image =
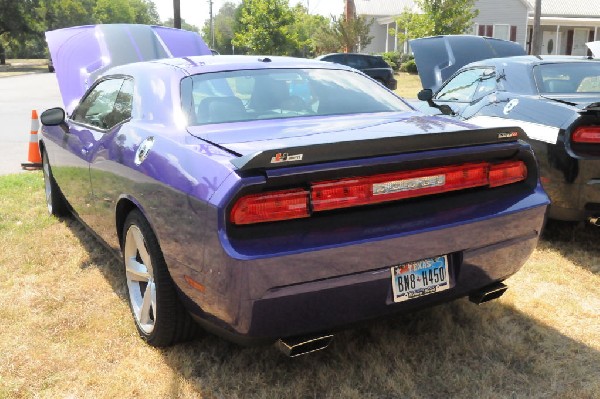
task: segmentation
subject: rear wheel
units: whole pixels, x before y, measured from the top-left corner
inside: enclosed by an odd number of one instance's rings
[[[123,255],[129,303],[139,334],[149,345],[157,347],[169,346],[176,343],[192,339],[195,335],[198,327],[184,308],[180,301],[176,291],[175,285],[169,273],[157,240],[148,222],[138,210],[134,210],[128,216],[125,222],[123,233]]]
[[[42,151],[42,166],[44,178],[45,192],[47,207],[49,214],[59,217],[68,215],[68,209],[67,204],[55,180],[54,180],[46,151]]]

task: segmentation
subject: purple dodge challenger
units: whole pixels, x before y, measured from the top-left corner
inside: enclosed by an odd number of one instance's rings
[[[337,64],[285,57],[213,56],[197,34],[165,28],[136,25],[98,25],[47,32],[47,37],[65,106],[44,111],[41,144],[48,209],[54,216],[71,212],[123,260],[131,311],[141,337],[152,346],[167,346],[193,337],[199,326],[243,344],[275,342],[291,357],[326,347],[333,331],[356,322],[405,312],[467,296],[478,303],[499,297],[506,288],[501,282],[518,270],[536,247],[549,200],[540,185],[535,158],[520,128],[480,128],[463,122],[417,112],[396,95],[356,70]]]

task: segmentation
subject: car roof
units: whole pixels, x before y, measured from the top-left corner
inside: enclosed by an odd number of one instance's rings
[[[351,55],[355,56],[372,57],[382,58],[382,56],[381,55],[377,55],[360,53],[328,53],[330,54],[326,54],[316,57],[315,59],[319,60],[325,57],[339,55]]]
[[[600,60],[582,56],[548,55],[539,56],[528,55],[524,56],[517,56],[498,58],[492,58],[473,62],[465,66],[465,68],[476,66],[486,66],[500,64],[508,64],[535,65],[554,63],[563,63],[567,62],[571,63],[580,62],[598,62]]]
[[[206,56],[196,56],[180,58],[169,58],[123,65],[108,70],[104,75],[117,74],[127,74],[129,70],[136,69],[143,69],[143,64],[155,66],[160,65],[170,66],[181,70],[184,74],[193,75],[202,73],[219,72],[237,70],[244,70],[290,68],[312,68],[342,70],[353,70],[347,66],[315,60],[289,57],[272,56],[219,55],[217,56],[208,55]]]
[[[503,83],[504,90],[509,92],[525,94],[537,94],[537,88],[533,78],[532,69],[534,66],[551,64],[574,63],[597,62],[599,60],[580,56],[558,56],[554,55],[546,56],[535,56],[527,55],[525,56],[518,56],[495,58],[491,58],[473,62],[464,66],[456,72],[453,76],[467,69],[475,68],[492,67],[499,71],[504,78]]]

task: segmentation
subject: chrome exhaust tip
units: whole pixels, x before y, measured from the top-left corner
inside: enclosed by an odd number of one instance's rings
[[[275,344],[278,349],[287,356],[292,358],[295,357],[308,354],[314,352],[327,348],[333,339],[333,334],[326,334],[322,335],[301,336],[284,338],[279,339]]]
[[[495,283],[480,290],[472,293],[469,296],[469,300],[474,303],[478,305],[498,298],[504,294],[508,288],[505,284],[501,283]]]
[[[597,227],[600,227],[600,217],[596,216],[592,216],[587,219],[588,223]]]

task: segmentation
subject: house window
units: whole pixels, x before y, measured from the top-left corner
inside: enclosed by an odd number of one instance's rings
[[[510,25],[498,24],[497,24],[493,26],[493,37],[499,39],[505,40],[509,40],[510,36]]]
[[[483,36],[492,37],[504,40],[509,40],[515,42],[517,41],[517,26],[513,26],[506,24],[487,25],[483,25],[475,24],[473,30],[474,34],[479,36]]]

